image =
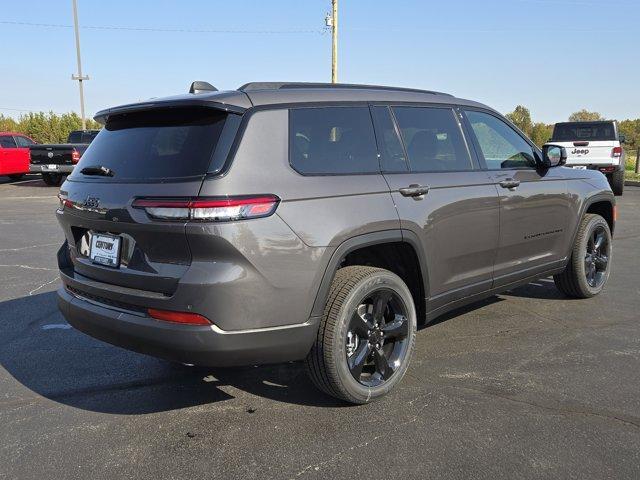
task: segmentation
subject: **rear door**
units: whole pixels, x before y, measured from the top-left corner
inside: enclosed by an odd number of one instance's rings
[[[217,154],[216,148],[221,137],[230,134],[227,130],[231,124],[237,129],[237,121],[227,121],[230,114],[210,108],[190,108],[182,107],[129,113],[112,116],[87,150],[60,190],[65,205],[58,212],[58,218],[65,232],[70,249],[73,273],[101,282],[168,295],[172,293],[191,262],[191,254],[185,232],[185,221],[152,221],[143,209],[132,207],[133,201],[139,197],[188,198],[197,197],[203,180]]]
[[[17,162],[17,166],[20,170],[20,173],[25,173],[29,172],[29,168],[30,152],[29,147],[36,144],[30,138],[20,135],[14,136],[18,148],[17,149],[18,151],[16,156]]]
[[[480,169],[466,141],[458,112],[451,106],[373,106],[383,170],[399,214],[402,228],[414,232],[419,238],[427,260],[428,270],[428,309],[434,309],[460,298],[487,290],[491,287],[493,264],[498,243],[499,207],[496,190],[489,175]]]
[[[548,269],[561,263],[566,253],[563,241],[566,237],[572,213],[566,181],[559,168],[539,169],[535,158],[538,154],[535,147],[507,123],[493,112],[469,109],[465,111],[470,130],[474,133],[474,142],[481,159],[499,194],[500,204],[500,235],[494,270],[494,286],[502,286],[526,276]]]

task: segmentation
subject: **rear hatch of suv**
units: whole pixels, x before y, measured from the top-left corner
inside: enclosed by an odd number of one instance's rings
[[[551,143],[567,148],[567,166],[578,165],[584,166],[595,165],[617,165],[622,151],[618,141],[614,122],[610,121],[600,122],[577,122],[559,123],[555,125]]]
[[[186,220],[151,218],[144,208],[136,208],[135,203],[155,198],[170,199],[192,199],[198,196],[203,180],[208,173],[221,166],[219,158],[225,158],[231,143],[227,137],[234,137],[241,116],[210,107],[185,107],[161,108],[110,115],[104,128],[91,144],[60,192],[61,205],[58,216],[70,248],[66,269],[61,266],[63,273],[86,280],[167,296],[174,292],[180,279],[191,263],[191,254],[185,231]]]

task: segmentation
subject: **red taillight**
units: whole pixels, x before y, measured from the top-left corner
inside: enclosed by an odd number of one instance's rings
[[[230,221],[264,217],[273,214],[280,200],[276,195],[259,195],[257,196],[242,196],[218,198],[178,199],[141,198],[134,201],[132,205],[135,208],[143,208],[151,218],[166,220],[218,221]]]
[[[58,196],[58,198],[60,202],[60,206],[63,207],[72,207],[73,205],[73,203],[67,198],[66,194],[63,194],[59,193]]]
[[[73,164],[77,164],[80,159],[80,154],[77,150],[73,150],[71,155],[71,159]]]
[[[617,158],[622,156],[623,151],[622,147],[618,146],[619,147],[614,147],[612,150],[611,156],[614,158]]]
[[[147,312],[150,317],[159,320],[182,324],[195,325],[211,325],[211,322],[205,317],[201,315],[193,313],[185,312],[168,311],[155,309],[148,309]]]
[[[613,213],[612,218],[613,216],[613,220],[614,224],[616,221],[617,223],[618,215],[617,205],[614,205],[613,208]]]

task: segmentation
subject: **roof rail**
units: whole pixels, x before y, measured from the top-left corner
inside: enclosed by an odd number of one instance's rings
[[[410,88],[372,85],[356,84],[326,83],[304,82],[251,82],[240,86],[237,90],[242,91],[285,89],[323,88],[332,89],[330,88],[343,89],[366,89],[423,93],[439,95],[453,96],[446,93],[435,91]]]

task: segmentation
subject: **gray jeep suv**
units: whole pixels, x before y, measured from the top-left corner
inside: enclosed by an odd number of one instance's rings
[[[63,286],[58,292],[60,309],[71,325],[92,336],[125,348],[178,362],[211,366],[245,365],[304,360],[314,383],[323,391],[352,403],[365,403],[382,396],[401,380],[411,360],[418,325],[460,306],[551,274],[560,290],[570,297],[591,297],[601,291],[609,275],[616,203],[605,177],[598,171],[562,168],[567,152],[551,144],[541,151],[499,113],[479,103],[436,92],[373,86],[282,83],[250,83],[234,91],[219,92],[205,82],[194,82],[190,94],[117,107],[99,112],[95,118],[105,125],[61,188],[57,216],[67,239],[57,255]]]

